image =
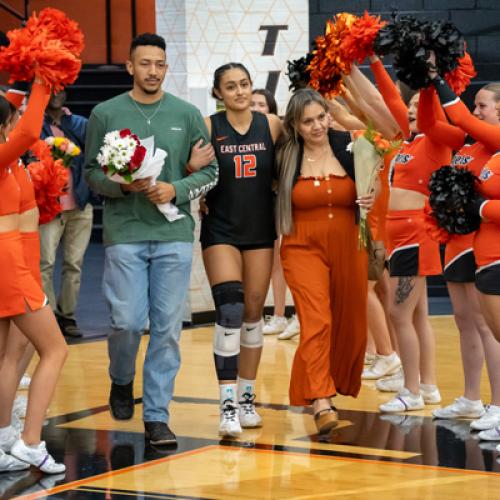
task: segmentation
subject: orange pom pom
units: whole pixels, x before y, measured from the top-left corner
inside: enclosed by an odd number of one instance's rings
[[[34,13],[27,22],[26,29],[35,36],[41,31],[45,31],[45,39],[60,40],[64,48],[76,56],[80,56],[84,48],[84,38],[83,34],[79,28],[78,23],[70,19],[60,10],[53,8],[46,8],[41,10],[38,16]]]
[[[366,10],[363,16],[358,18],[352,25],[350,29],[346,32],[341,43],[340,50],[342,58],[345,61],[352,64],[354,62],[362,63],[367,56],[373,54],[373,44],[376,37],[381,28],[387,23],[384,21],[380,21],[380,16],[372,16]]]
[[[329,98],[339,94],[342,77],[342,73],[346,74],[350,72],[351,63],[344,61],[341,55],[340,48],[341,43],[344,36],[350,29],[357,17],[348,13],[342,13],[336,15],[333,20],[328,20],[326,26],[325,35],[316,38],[316,44],[317,48],[313,53],[313,58],[308,68],[311,76],[310,85],[326,97]]]
[[[48,144],[44,141],[40,140],[31,148],[32,152],[39,160],[28,165],[28,168],[35,192],[35,196],[40,214],[40,225],[51,221],[62,211],[62,207],[60,203],[60,198],[65,192],[69,178],[69,171],[64,165],[61,160],[53,160]]]
[[[75,81],[81,68],[81,62],[78,56],[83,48],[83,36],[74,21],[70,21],[62,12],[55,9],[44,9],[38,18],[33,14],[25,28],[10,31],[6,34],[10,40],[10,46],[0,48],[0,70],[7,71],[10,75],[10,81],[32,81],[35,76],[35,70],[44,83],[53,87],[54,92],[58,92]]]
[[[463,93],[470,83],[473,78],[477,75],[472,59],[467,51],[465,51],[464,56],[458,60],[458,66],[452,71],[445,75],[445,79],[452,89],[455,94],[459,95]]]

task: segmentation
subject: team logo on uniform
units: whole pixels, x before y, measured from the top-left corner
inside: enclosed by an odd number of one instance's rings
[[[415,158],[411,154],[405,153],[398,153],[395,158],[395,163],[402,164],[406,164]]]
[[[216,141],[219,142],[221,142],[227,139],[229,137],[227,136],[218,136],[220,137],[216,137]]]
[[[465,166],[469,164],[473,159],[473,157],[472,156],[456,154],[453,158],[451,164],[453,166]]]
[[[479,179],[483,181],[487,181],[493,174],[493,173],[488,167],[484,167],[480,173],[479,175]]]

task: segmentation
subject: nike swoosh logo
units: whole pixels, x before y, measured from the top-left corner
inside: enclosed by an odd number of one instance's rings
[[[258,327],[255,327],[251,328],[247,328],[248,333],[249,332],[254,330]]]
[[[231,336],[235,334],[235,332],[224,332],[224,335],[227,336]]]
[[[216,137],[216,141],[220,142],[223,141],[229,137],[227,136],[219,136],[221,137]]]

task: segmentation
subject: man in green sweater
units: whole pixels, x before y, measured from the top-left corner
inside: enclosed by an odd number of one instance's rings
[[[176,438],[168,426],[169,416],[168,406],[173,394],[174,382],[180,363],[179,343],[184,305],[190,280],[194,222],[190,213],[190,201],[207,192],[217,184],[218,169],[201,114],[195,107],[161,89],[167,69],[165,40],[159,36],[145,33],[136,37],[132,42],[127,69],[133,77],[133,89],[93,108],[87,129],[85,177],[92,189],[104,197],[103,231],[105,248],[105,265],[103,279],[103,291],[110,308],[112,332],[108,338],[109,370],[111,380],[110,409],[114,419],[125,420],[132,418],[134,409],[133,384],[136,358],[142,334],[149,320],[150,337],[143,369],[143,416],[146,436],[153,445],[175,444]],[[96,160],[106,132],[128,128],[140,138],[154,136],[155,146],[166,151],[167,155],[162,171],[153,187],[148,178],[125,185],[116,183],[107,178]],[[173,202],[184,217],[170,223],[155,205]],[[190,170],[201,166],[205,167],[189,175]]]

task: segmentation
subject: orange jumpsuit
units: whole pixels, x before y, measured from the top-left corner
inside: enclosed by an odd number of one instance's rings
[[[420,91],[417,121],[421,133],[404,142],[393,161],[391,187],[416,191],[428,196],[428,182],[433,171],[450,162],[452,149],[460,147],[463,143],[465,133],[447,123],[433,87]],[[386,229],[390,272],[391,276],[423,276],[441,274],[441,267],[438,243],[430,239],[424,228],[424,220],[423,209],[388,211]],[[391,79],[380,61],[378,61],[371,66],[383,98],[404,134],[409,135],[408,111]]]
[[[337,393],[356,396],[360,390],[367,331],[366,311],[367,285],[367,253],[358,247],[358,226],[355,222],[356,193],[353,180],[349,176],[341,177],[332,175],[321,180],[299,178],[293,190],[292,200],[294,228],[292,234],[283,236],[281,255],[284,274],[293,296],[301,327],[300,343],[294,358],[290,386],[290,404],[301,406],[310,404],[314,399],[331,397]]]
[[[25,113],[10,136],[8,142],[0,145],[0,216],[21,213],[21,190],[13,172],[20,167],[17,163],[18,159],[38,138],[41,130],[44,110],[49,98],[49,90],[45,85],[34,84],[29,102]],[[0,258],[2,277],[0,281],[0,317],[8,317],[25,313],[28,305],[31,310],[39,309],[45,305],[46,299],[45,295],[25,262],[22,237],[19,230],[0,233]]]

